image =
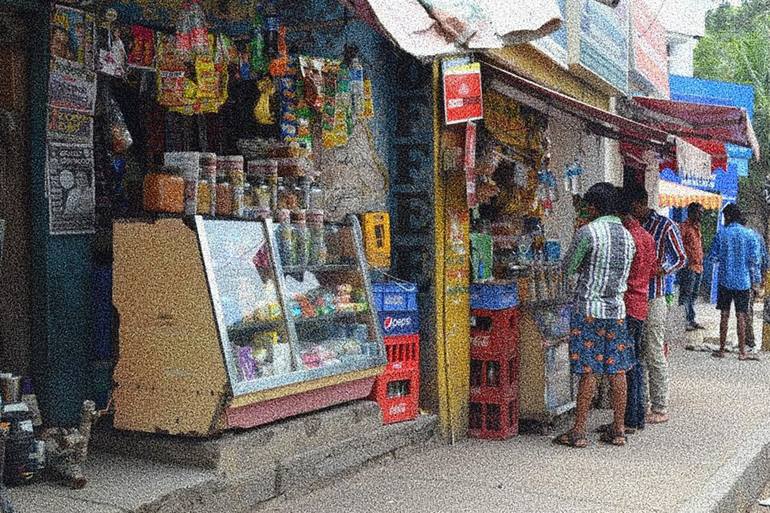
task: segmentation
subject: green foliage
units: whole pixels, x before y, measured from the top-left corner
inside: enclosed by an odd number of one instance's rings
[[[762,153],[762,159],[751,163],[749,176],[740,180],[739,202],[748,215],[765,214],[762,192],[764,177],[770,170],[770,123],[770,0],[745,0],[740,7],[722,6],[708,13],[706,24],[706,34],[699,42],[694,52],[695,75],[700,78],[747,84],[753,86],[755,91],[755,114],[753,123]]]

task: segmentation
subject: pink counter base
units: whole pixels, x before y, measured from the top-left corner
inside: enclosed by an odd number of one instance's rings
[[[339,404],[368,397],[373,387],[376,377],[372,377],[344,383],[281,398],[275,399],[237,408],[229,408],[225,411],[227,427],[232,428],[248,429],[286,418],[326,408]]]

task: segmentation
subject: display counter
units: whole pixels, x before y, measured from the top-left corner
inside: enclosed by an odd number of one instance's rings
[[[345,224],[325,226],[311,234],[306,227],[272,222],[210,219],[199,216],[182,219],[127,220],[114,223],[114,302],[120,317],[120,355],[115,374],[115,427],[121,429],[201,436],[232,428],[246,428],[367,396],[376,377],[385,369],[385,350],[373,308],[373,298],[357,220],[351,215]]]

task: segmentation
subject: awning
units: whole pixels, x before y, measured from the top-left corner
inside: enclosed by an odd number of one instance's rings
[[[492,78],[500,83],[502,92],[507,86],[514,95],[518,90],[536,101],[529,102],[531,107],[546,110],[552,108],[560,110],[583,120],[594,133],[601,136],[630,142],[647,148],[651,147],[667,153],[669,148],[669,134],[663,131],[615,114],[600,109],[543,86],[502,68],[482,58],[482,65],[490,72]],[[540,102],[540,106],[532,104]]]
[[[361,18],[384,34],[405,51],[419,58],[426,58],[488,48],[501,48],[508,45],[526,42],[547,35],[561,27],[561,13],[556,0],[541,0],[535,3],[528,0],[340,0]]]
[[[721,195],[703,191],[683,185],[664,180],[659,180],[659,207],[666,207],[687,208],[689,204],[694,202],[699,203],[707,210],[720,210],[722,203],[722,197]]]
[[[618,101],[618,107],[621,114],[680,137],[712,140],[752,148],[755,156],[759,160],[760,149],[750,120],[746,111],[742,108],[681,102],[644,97],[636,97]]]

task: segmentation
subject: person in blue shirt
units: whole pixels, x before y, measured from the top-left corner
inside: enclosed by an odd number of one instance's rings
[[[746,355],[746,321],[752,290],[757,290],[761,282],[761,250],[756,238],[749,229],[740,224],[742,216],[739,207],[734,204],[728,204],[723,211],[725,228],[718,232],[713,242],[707,260],[719,264],[719,281],[717,307],[721,312],[720,333],[720,349],[712,354],[717,357],[724,357],[731,304],[735,303],[740,360],[757,359],[755,355]]]
[[[750,299],[749,310],[747,314],[746,344],[749,349],[754,350],[756,344],[754,332],[754,304],[756,300],[756,293],[752,292],[752,296]],[[761,258],[760,271],[761,272],[760,279],[763,283],[767,271],[770,266],[770,262],[764,237],[759,234],[756,230],[749,228],[759,245]],[[742,218],[740,222],[743,226],[746,226],[746,221]]]

